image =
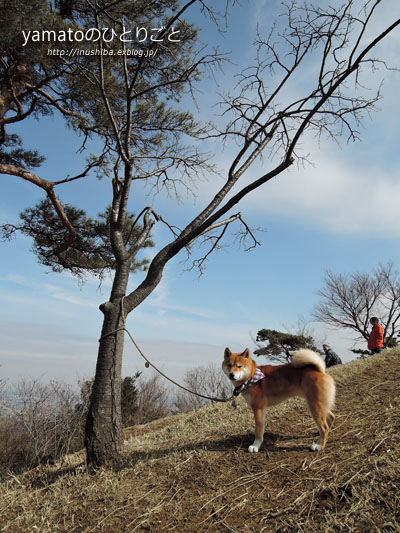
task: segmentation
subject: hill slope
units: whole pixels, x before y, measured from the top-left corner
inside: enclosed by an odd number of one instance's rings
[[[173,417],[127,431],[126,453],[118,471],[101,470],[94,475],[85,473],[83,454],[66,457],[62,464],[37,468],[18,477],[12,477],[0,487],[0,530],[6,532],[117,532],[241,532],[390,532],[400,531],[400,350],[392,351],[332,369],[337,385],[336,423],[324,452],[312,453],[308,449],[315,436],[315,425],[301,400],[291,400],[269,411],[264,444],[258,454],[248,454],[246,450],[251,440],[247,432],[253,426],[252,415],[242,400],[236,410],[229,404],[210,406],[194,413]]]

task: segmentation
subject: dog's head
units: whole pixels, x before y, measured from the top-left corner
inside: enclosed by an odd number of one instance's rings
[[[250,354],[250,350],[247,348],[244,352],[240,353],[232,353],[230,349],[226,347],[224,354],[224,360],[222,364],[222,368],[224,372],[231,381],[236,382],[241,382],[245,381],[250,377],[252,369],[253,363]]]

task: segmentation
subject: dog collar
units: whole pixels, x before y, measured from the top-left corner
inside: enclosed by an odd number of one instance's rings
[[[244,390],[253,385],[264,378],[265,376],[262,371],[258,368],[256,368],[255,374],[246,382],[239,386],[234,389],[233,394],[235,396],[237,396],[241,394]]]

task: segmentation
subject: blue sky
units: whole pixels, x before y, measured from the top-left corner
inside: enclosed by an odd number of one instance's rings
[[[325,140],[303,139],[303,151],[310,154],[312,165],[296,166],[244,201],[239,208],[249,225],[266,229],[257,235],[263,246],[245,254],[231,239],[225,249],[212,256],[202,277],[185,270],[184,256],[179,256],[167,266],[162,282],[150,298],[128,317],[127,326],[150,359],[168,374],[180,378],[188,368],[221,361],[223,349],[228,346],[235,350],[254,346],[252,339],[260,328],[288,329],[296,327],[299,316],[308,317],[319,300],[317,293],[322,287],[326,268],[335,272],[370,271],[381,262],[400,261],[399,243],[400,157],[398,127],[400,74],[387,71],[370,83],[374,87],[384,75],[383,96],[378,112],[366,118],[360,128],[361,142],[347,144],[344,138],[340,146]],[[14,381],[22,377],[65,380],[73,383],[94,373],[102,316],[97,306],[107,300],[110,282],[106,279],[101,287],[92,279],[82,286],[68,274],[53,274],[36,262],[29,239],[20,237],[8,243],[1,243],[0,284],[1,375]],[[37,173],[48,179],[58,179],[79,172],[82,159],[76,152],[79,142],[58,118],[48,118],[39,122],[29,121],[14,128],[23,136],[27,148],[37,148],[48,160]],[[249,7],[236,7],[221,47],[232,52],[233,61],[242,67],[252,56],[251,40],[257,22],[263,27],[271,22],[277,2],[251,2]],[[10,176],[1,176],[0,223],[17,221],[18,212],[42,199],[42,192],[31,184]],[[57,191],[62,200],[86,209],[92,214],[102,211],[109,201],[110,183],[91,176],[85,180],[64,186]],[[179,204],[163,196],[151,200],[165,219],[180,226],[204,206],[216,189],[214,178],[199,184],[195,198],[190,196]],[[347,332],[327,329],[324,325],[309,322],[318,340],[330,342],[344,360],[350,360],[353,341]],[[212,103],[218,98],[208,82],[199,95],[202,119],[213,118]],[[123,368],[124,376],[145,367],[127,338]],[[399,57],[400,36],[398,31],[384,43],[380,52],[390,59]],[[222,153],[219,146],[208,143],[208,149],[214,149],[219,168],[227,168],[235,148],[228,146]],[[218,79],[221,92],[234,85],[232,74],[240,67],[229,65]],[[400,7],[397,2],[385,0],[386,14],[398,19]],[[157,248],[167,239],[165,227],[154,227]],[[210,42],[217,37],[208,24],[201,37]],[[130,287],[134,288],[143,274],[132,276]],[[130,209],[137,212],[139,206],[132,200]],[[143,198],[143,192],[137,191],[137,198]]]

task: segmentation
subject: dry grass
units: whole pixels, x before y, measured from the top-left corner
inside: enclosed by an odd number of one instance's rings
[[[252,426],[252,415],[241,401],[236,410],[227,404],[206,407],[197,412],[173,417],[128,430],[124,457],[118,470],[100,470],[93,476],[85,472],[83,453],[68,456],[55,466],[42,466],[17,477],[12,477],[0,486],[0,531],[53,533],[58,532],[154,532],[175,531],[180,533],[201,532],[400,532],[400,449],[399,442],[400,420],[400,350],[392,351],[331,369],[338,386],[336,422],[325,451],[315,454],[307,450],[315,435],[315,426],[301,401],[292,400],[269,411],[265,441],[258,455],[246,452],[250,439],[247,432]]]

